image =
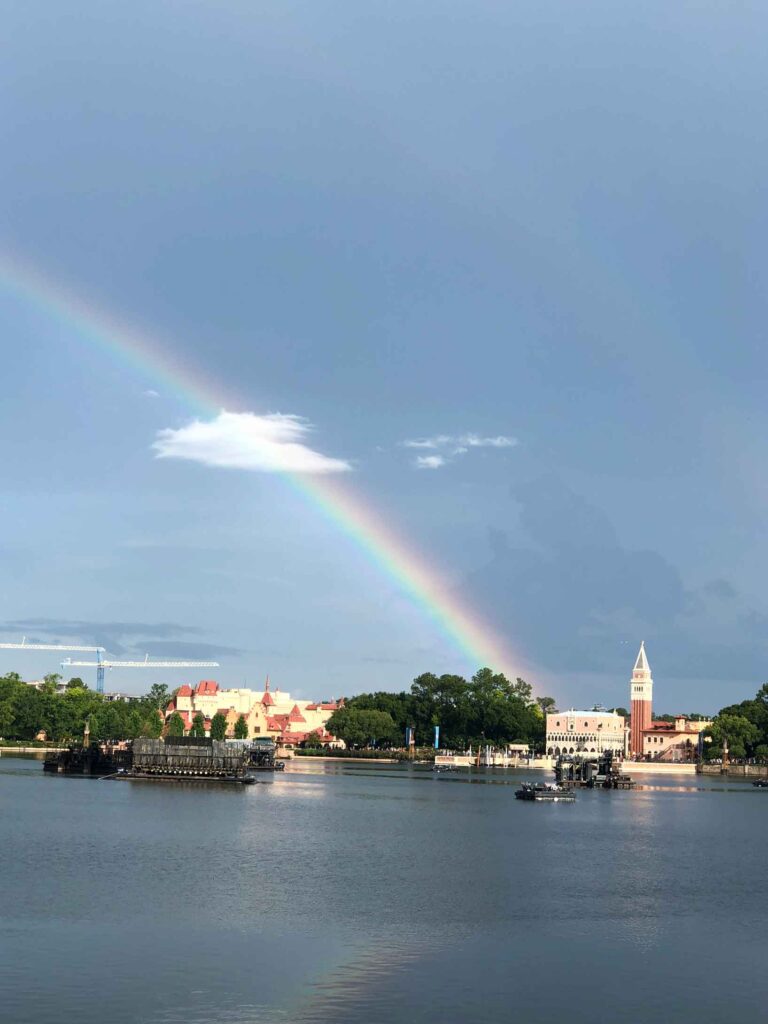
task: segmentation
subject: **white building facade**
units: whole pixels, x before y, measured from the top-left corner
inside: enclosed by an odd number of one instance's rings
[[[546,753],[554,757],[567,754],[599,754],[610,750],[623,758],[626,749],[627,737],[626,723],[624,717],[609,711],[580,711],[573,709],[564,712],[548,713],[546,717]]]

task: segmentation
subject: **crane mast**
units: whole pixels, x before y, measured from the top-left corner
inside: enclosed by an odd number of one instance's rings
[[[97,671],[97,692],[103,693],[105,673],[106,669],[125,668],[198,668],[219,667],[219,663],[215,661],[198,661],[161,659],[150,661],[148,653],[143,660],[104,660],[97,651],[97,661],[81,661],[68,658],[61,662],[61,667],[95,667]]]
[[[101,656],[106,652],[105,647],[90,645],[51,644],[41,643],[29,643],[24,636],[20,642],[0,642],[0,649],[40,651],[55,651],[79,653],[91,653],[96,655],[96,661],[83,661],[67,658],[61,662],[61,667],[96,667],[96,689],[98,693],[104,693],[105,670],[116,668],[208,668],[219,667],[219,663],[215,661],[160,659],[152,661],[147,654],[143,660],[117,660],[105,659]]]

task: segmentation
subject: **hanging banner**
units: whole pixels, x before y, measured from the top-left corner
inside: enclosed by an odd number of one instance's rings
[[[434,747],[436,751],[439,747],[440,725],[435,725],[434,730]]]

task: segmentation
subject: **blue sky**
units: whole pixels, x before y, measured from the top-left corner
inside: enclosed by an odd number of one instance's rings
[[[240,404],[231,412],[300,417],[315,428],[300,439],[317,458],[347,462],[350,482],[534,665],[532,682],[565,704],[624,703],[635,650],[645,638],[661,711],[709,710],[749,695],[766,679],[768,603],[765,597],[766,167],[764,5],[507,3],[143,3],[15,4],[5,12],[8,47],[2,67],[2,249],[157,339]],[[417,672],[473,669],[390,578],[274,473],[154,456],[158,434],[184,442],[190,407],[7,288],[0,290],[3,400],[0,406],[0,623],[4,635],[105,643],[112,653],[218,657],[223,684],[274,682],[305,697],[405,687]],[[56,667],[49,659],[4,654],[3,665],[31,676]],[[122,672],[108,685],[140,691],[151,674]],[[435,449],[408,448],[405,441],[441,437]],[[467,436],[516,443],[466,445]]]

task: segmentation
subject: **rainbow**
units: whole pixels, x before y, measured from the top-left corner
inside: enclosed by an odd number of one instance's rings
[[[513,651],[508,641],[486,623],[471,605],[443,582],[441,575],[390,526],[385,523],[375,508],[336,477],[285,472],[281,474],[299,494],[355,542],[373,564],[399,587],[467,660],[470,669],[486,665],[513,677],[524,670],[524,659]],[[21,259],[0,253],[0,285],[76,334],[84,342],[107,353],[120,363],[141,374],[155,388],[165,389],[180,399],[193,415],[209,418],[238,403],[231,397],[216,393],[213,385],[157,337],[138,330],[53,281]]]

